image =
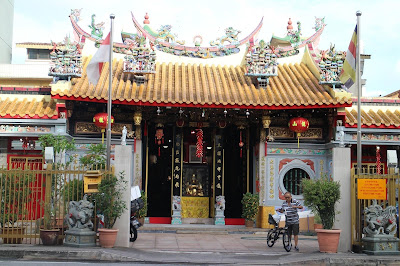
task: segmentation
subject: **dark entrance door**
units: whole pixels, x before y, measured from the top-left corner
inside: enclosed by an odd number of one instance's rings
[[[240,156],[240,149],[239,145],[240,139],[240,131],[235,125],[229,125],[224,131],[224,147],[225,151],[224,156],[224,167],[225,175],[224,191],[226,203],[225,218],[241,218],[242,207],[241,200],[243,195],[247,190],[247,155],[246,148],[247,142],[242,149],[242,156]],[[245,138],[246,130],[242,130],[242,139],[245,143]]]
[[[171,177],[172,171],[171,167],[172,159],[172,127],[166,124],[163,128],[159,127],[155,124],[150,124],[148,130],[148,143],[149,147],[148,170],[148,183],[147,187],[148,203],[148,217],[171,217]],[[163,139],[159,145],[155,139],[157,129],[161,129],[162,129]],[[160,130],[158,132],[160,135]]]

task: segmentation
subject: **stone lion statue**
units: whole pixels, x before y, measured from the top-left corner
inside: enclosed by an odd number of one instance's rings
[[[372,204],[364,209],[364,213],[367,225],[367,226],[362,229],[364,233],[370,236],[381,235],[393,235],[397,232],[396,209],[394,206],[389,206],[384,209],[373,200]]]
[[[220,195],[221,196],[216,196],[216,202],[215,206],[216,210],[220,210],[224,211],[225,209],[225,200],[224,196]]]
[[[173,210],[181,210],[181,197],[179,196],[173,196]]]
[[[73,229],[93,229],[93,224],[91,220],[93,213],[94,206],[91,202],[87,201],[86,194],[83,199],[79,201],[70,201],[69,204],[69,210],[66,219],[70,230]]]

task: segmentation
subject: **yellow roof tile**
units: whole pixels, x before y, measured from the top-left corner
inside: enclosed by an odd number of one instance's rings
[[[44,99],[39,100],[35,98],[24,98],[20,99],[7,97],[0,99],[0,117],[3,118],[50,118],[54,119],[58,117],[58,113],[56,105],[56,100],[54,99],[47,100],[43,98]]]
[[[369,109],[366,107],[361,109],[361,117],[362,125],[370,127],[400,127],[400,110],[391,108],[385,111],[378,107],[379,109],[373,108],[375,109]],[[353,108],[346,108],[346,123],[350,126],[357,126],[357,110]]]
[[[156,63],[156,74],[146,74],[147,83],[137,86],[133,74],[123,73],[123,61],[114,59],[113,66],[112,100],[124,104],[154,104],[172,104],[186,106],[196,105],[200,106],[229,107],[278,108],[291,107],[302,108],[306,106],[339,105],[351,105],[351,98],[336,99],[330,95],[329,88],[321,86],[318,81],[305,64],[289,64],[279,65],[278,76],[270,77],[268,86],[256,88],[250,77],[246,76],[243,68],[239,66],[224,66],[188,64]],[[86,73],[86,67],[91,58],[84,58],[83,62],[84,68],[81,79],[73,78],[71,87],[60,87],[52,91],[52,97],[71,100],[90,99],[104,101],[108,99],[108,74],[109,64],[105,63],[97,86],[89,85]]]

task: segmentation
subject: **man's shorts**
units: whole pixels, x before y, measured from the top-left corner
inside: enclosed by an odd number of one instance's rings
[[[299,224],[287,224],[286,227],[287,225],[288,229],[287,228],[289,236],[293,235],[291,234],[296,235],[300,234],[299,233]]]

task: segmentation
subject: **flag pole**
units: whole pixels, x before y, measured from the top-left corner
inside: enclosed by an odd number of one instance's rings
[[[356,56],[356,77],[358,93],[357,94],[357,172],[359,176],[361,173],[362,154],[361,135],[361,95],[362,91],[361,86],[361,72],[360,74],[361,68],[360,47],[360,32],[361,34],[360,25],[360,18],[362,14],[360,10],[356,12],[357,20],[357,35]]]
[[[115,15],[114,14],[110,14],[111,25],[110,34],[110,46],[109,67],[109,82],[108,91],[107,112],[107,116],[108,114],[107,123],[107,137],[106,141],[107,153],[107,169],[110,169],[111,148],[111,116],[112,98],[111,100],[112,92],[111,94],[112,86],[112,70],[113,50],[113,27]]]

